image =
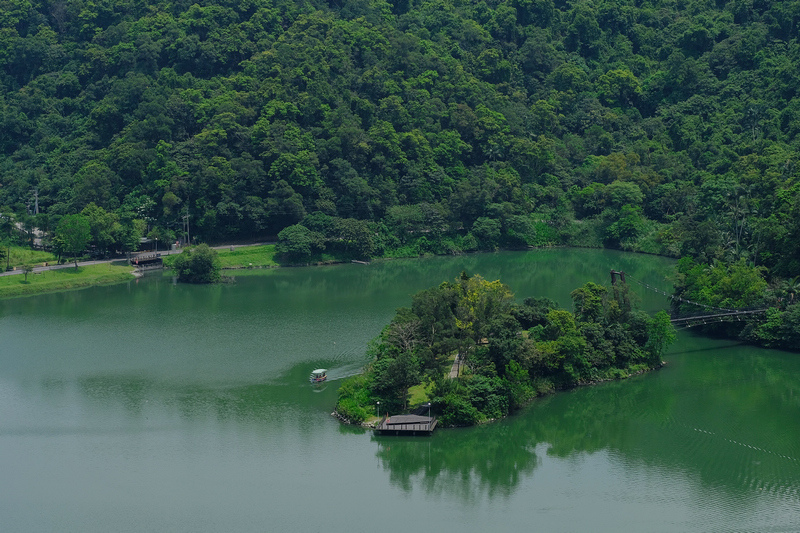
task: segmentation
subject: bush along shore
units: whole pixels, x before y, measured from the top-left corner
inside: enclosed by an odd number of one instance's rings
[[[516,302],[509,287],[499,281],[487,281],[480,276],[463,273],[458,279],[420,292],[413,296],[411,308],[400,308],[393,319],[370,345],[371,362],[362,374],[343,381],[335,411],[337,417],[352,424],[369,424],[376,405],[381,405],[381,413],[400,413],[430,401],[432,411],[444,426],[468,426],[507,416],[539,395],[601,381],[623,378],[661,367],[663,352],[676,337],[667,312],[661,311],[652,317],[632,305],[625,284],[606,286],[588,283],[572,292],[573,312],[562,309],[554,302],[545,298],[527,298],[521,304]]]

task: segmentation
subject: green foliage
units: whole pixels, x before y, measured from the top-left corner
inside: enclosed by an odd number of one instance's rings
[[[32,272],[34,267],[32,264],[23,264],[21,268],[24,274],[24,280],[27,284],[28,277],[28,274]]]
[[[537,395],[530,378],[529,371],[523,367],[517,360],[511,360],[506,367],[505,372],[506,377],[510,391],[509,399],[510,401],[510,409],[515,409],[524,405]]]
[[[217,252],[204,244],[186,248],[174,259],[172,268],[176,273],[179,281],[190,283],[214,283],[219,281],[221,276],[220,271],[220,262]]]
[[[484,418],[478,409],[472,403],[466,390],[460,394],[454,390],[436,401],[437,411],[441,412],[441,421],[444,426],[468,426],[477,424]]]
[[[539,394],[604,379],[615,379],[661,365],[661,356],[676,336],[668,316],[664,311],[653,317],[635,309],[626,290],[615,286],[611,290],[591,282],[573,292],[576,314],[560,309],[551,300],[530,298],[519,304],[514,303],[510,289],[498,281],[491,282],[463,273],[455,280],[413,295],[411,308],[400,308],[392,321],[369,347],[374,358],[356,387],[347,386],[347,391],[340,394],[340,412],[354,412],[357,405],[367,409],[376,400],[390,413],[407,410],[408,389],[426,379],[431,384],[428,398],[444,425],[470,425],[506,416]],[[464,363],[458,379],[446,378],[456,353]]]
[[[387,409],[393,412],[403,411],[407,406],[408,388],[420,382],[420,366],[419,361],[414,351],[404,350],[386,346],[382,348],[378,358],[373,364],[372,370],[371,391],[374,396],[382,399]]]
[[[648,364],[655,365],[659,363],[664,352],[669,345],[675,340],[676,336],[673,325],[671,325],[669,315],[664,311],[659,311],[654,318],[647,325],[647,341],[644,346],[644,350],[648,353]]]
[[[701,264],[765,266],[772,277],[791,278],[800,270],[800,128],[798,26],[792,3],[629,3],[514,0],[504,3],[271,2],[234,4],[213,0],[194,5],[153,0],[122,4],[50,3],[8,0],[0,13],[0,57],[4,66],[0,98],[0,203],[25,227],[53,232],[61,217],[81,214],[91,221],[89,246],[98,254],[131,251],[148,230],[186,242],[278,238],[282,261],[305,263],[326,254],[342,259],[410,256],[566,244],[689,256]],[[29,217],[34,193],[42,216]]]
[[[53,264],[57,262],[57,258],[53,253],[39,250],[33,250],[29,248],[20,246],[9,245],[0,241],[0,253],[3,257],[0,261],[0,268],[5,271],[7,264],[9,268],[20,267],[25,264],[42,265],[46,263]]]
[[[716,263],[710,266],[695,262],[690,257],[679,260],[675,282],[675,293],[678,298],[677,311],[695,310],[691,303],[680,301],[681,299],[721,308],[743,308],[764,304],[765,292],[767,288],[763,267],[754,267],[742,261],[732,264]]]
[[[90,242],[91,236],[91,228],[89,219],[82,215],[76,214],[64,216],[57,226],[53,242],[55,248],[59,254],[67,254],[72,255],[75,260],[75,266],[77,270],[77,256],[83,253]]]
[[[367,420],[371,414],[372,407],[374,403],[369,393],[368,384],[365,376],[360,375],[348,378],[342,382],[338,391],[338,399],[336,409],[337,413],[344,418],[355,424],[360,424]]]
[[[748,308],[753,309],[774,307],[766,312],[766,322],[755,324],[751,320],[760,316],[745,316],[746,324],[730,321],[700,326],[701,330],[714,334],[743,339],[774,347],[784,347],[792,349],[796,347],[790,340],[794,338],[794,334],[784,326],[786,306],[793,301],[793,284],[778,279],[770,288],[764,277],[766,268],[749,265],[743,259],[731,264],[719,262],[709,265],[699,263],[688,257],[679,261],[674,281],[675,293],[673,300],[673,316],[698,314],[698,304],[719,310]]]
[[[0,277],[0,299],[19,297],[78,289],[82,288],[127,282],[134,279],[129,266],[105,263],[100,265],[83,266],[77,269],[67,268],[35,273],[26,279],[19,275],[13,275]]]
[[[749,321],[744,328],[740,328],[736,331],[742,339],[768,347],[796,351],[800,345],[800,305],[793,303],[783,306],[781,301],[778,306],[768,308],[761,320]]]
[[[261,245],[257,246],[247,246],[235,247],[234,250],[219,250],[218,255],[222,269],[229,268],[241,269],[254,268],[273,267],[278,266],[274,259],[276,254],[275,245]]]
[[[287,227],[278,234],[278,242],[276,246],[276,251],[284,257],[288,262],[306,262],[310,260],[313,254],[317,253],[324,249],[324,237],[317,232],[312,231],[300,224]]]

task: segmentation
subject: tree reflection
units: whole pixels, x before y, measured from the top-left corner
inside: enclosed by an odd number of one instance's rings
[[[672,375],[669,370],[621,381],[592,386],[539,399],[520,414],[486,426],[461,430],[439,430],[431,438],[373,437],[380,447],[376,453],[394,484],[407,492],[418,486],[430,494],[451,493],[469,502],[484,493],[490,496],[509,496],[524,479],[534,476],[543,459],[540,454],[563,459],[585,454],[606,453],[611,461],[625,469],[666,470],[697,481],[703,490],[723,487],[728,493],[745,498],[757,490],[769,490],[788,498],[800,491],[800,430],[794,422],[800,414],[800,378],[794,362],[762,349],[755,355],[750,347],[733,346],[721,356],[710,358],[687,356],[682,362],[681,375]]]
[[[440,431],[435,437],[372,437],[379,445],[377,455],[390,473],[391,483],[409,492],[417,479],[426,492],[433,494],[454,493],[466,501],[472,501],[480,494],[505,497],[510,496],[520,479],[532,473],[540,462],[530,441],[523,433],[514,431],[513,425],[502,423],[495,427],[486,426],[466,429]]]
[[[746,501],[760,491],[773,491],[788,499],[800,492],[800,360],[791,354],[684,335],[666,357],[669,364],[661,371],[622,381],[583,388],[539,399],[520,413],[505,420],[469,429],[439,430],[430,438],[371,437],[379,463],[393,484],[404,491],[422,490],[430,494],[451,494],[470,503],[483,496],[504,498],[538,475],[545,461],[589,454],[606,454],[616,468],[661,471],[695,481],[699,491],[722,488]],[[318,366],[329,368],[356,368],[364,353],[330,354],[330,359],[294,362],[286,369],[282,360],[263,368],[261,376],[241,378],[242,373],[231,373],[235,381],[221,383],[206,376],[195,380],[190,372],[169,372],[159,368],[126,373],[111,365],[102,368],[59,365],[63,357],[37,359],[41,349],[18,360],[33,362],[23,370],[31,375],[41,366],[40,380],[16,379],[19,388],[40,388],[30,393],[43,395],[46,404],[56,406],[74,401],[74,393],[94,409],[119,411],[142,426],[180,421],[230,423],[233,428],[266,433],[295,432],[313,439],[322,423],[337,423],[328,417],[336,400],[337,381],[319,390],[309,388],[307,372]],[[339,425],[339,433],[354,440],[365,438],[363,429]],[[327,442],[318,442],[316,450],[325,454]],[[185,364],[185,357],[170,364]],[[68,327],[59,323],[59,334]]]

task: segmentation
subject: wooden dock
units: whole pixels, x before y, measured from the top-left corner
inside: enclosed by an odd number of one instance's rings
[[[140,271],[144,270],[157,269],[163,268],[163,260],[160,253],[146,253],[142,254],[138,254],[130,259],[130,264]]]
[[[411,414],[401,414],[403,415],[384,416],[380,423],[376,428],[376,433],[384,435],[431,435],[436,427],[438,422],[435,417],[430,417]]]

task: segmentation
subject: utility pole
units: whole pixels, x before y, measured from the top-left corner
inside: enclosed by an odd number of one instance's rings
[[[185,215],[183,216],[185,233],[186,233],[186,241],[187,239],[186,245],[190,245],[191,243],[190,235],[189,230],[189,220],[188,207],[187,205],[187,210]]]

